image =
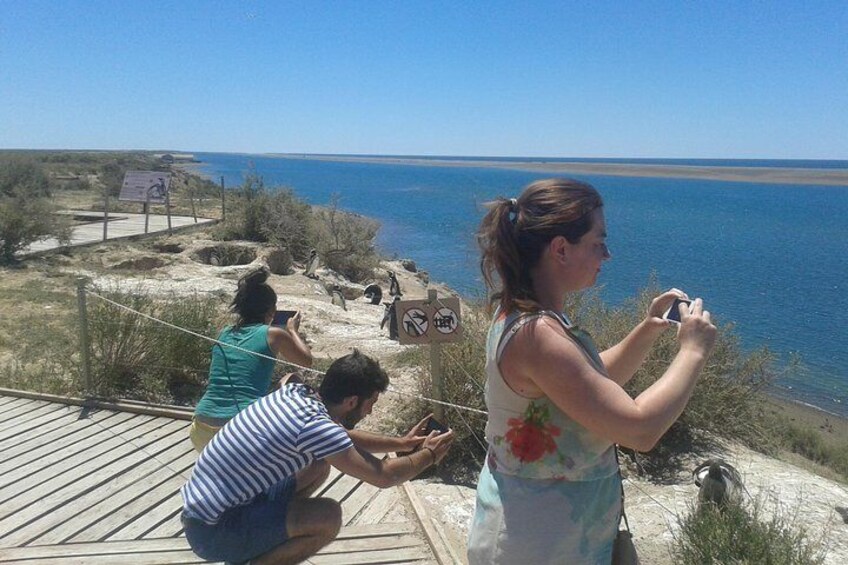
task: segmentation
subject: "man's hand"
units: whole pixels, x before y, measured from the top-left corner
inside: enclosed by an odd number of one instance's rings
[[[431,449],[435,457],[434,464],[440,463],[447,453],[454,439],[454,434],[453,430],[449,430],[446,432],[439,434],[439,432],[434,430],[425,438],[422,444],[422,449]]]
[[[408,433],[401,438],[402,448],[397,451],[412,451],[418,448],[426,438],[427,436],[425,431],[427,422],[433,415],[432,413],[423,418],[423,419],[410,429]]]

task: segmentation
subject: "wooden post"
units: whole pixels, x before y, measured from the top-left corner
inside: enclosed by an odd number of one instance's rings
[[[148,191],[146,194],[146,200],[144,204],[145,222],[145,228],[144,233],[147,234],[148,232],[149,223],[150,201],[150,195]]]
[[[188,191],[191,205],[192,214],[194,219],[194,223],[198,222],[195,204],[194,197],[194,190],[191,186],[190,180],[186,180],[186,187]]]
[[[86,396],[91,394],[92,390],[91,368],[90,357],[90,345],[88,329],[86,294],[86,289],[87,279],[84,277],[77,277],[77,292],[79,316],[81,354],[83,382],[83,392]]]
[[[167,217],[168,233],[171,234],[172,232],[171,209],[170,202],[170,185],[165,194],[165,202]]]
[[[225,191],[225,186],[224,177],[222,176],[220,177],[221,195],[221,209],[222,213],[221,218],[221,222],[225,221],[226,217]]]
[[[107,186],[104,191],[104,215],[103,238],[103,242],[107,241],[108,236],[107,236],[109,216],[109,187]]]
[[[441,369],[441,344],[437,343],[430,343],[430,352],[431,376],[433,398],[439,401],[443,401],[443,391]],[[440,404],[435,404],[433,411],[434,417],[441,422],[444,422],[444,407]],[[428,299],[431,303],[435,303],[437,299],[437,291],[433,289],[428,289]]]

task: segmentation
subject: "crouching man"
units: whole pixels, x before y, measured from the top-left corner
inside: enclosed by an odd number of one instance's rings
[[[380,394],[388,388],[388,377],[376,361],[355,350],[331,364],[317,394],[309,386],[299,383],[289,384],[249,405],[222,428],[199,456],[191,477],[181,490],[184,503],[182,519],[187,539],[196,554],[207,560],[257,564],[278,564],[297,563],[316,553],[337,536],[342,523],[340,504],[330,498],[308,498],[328,476],[330,464],[342,472],[381,488],[392,487],[410,479],[445,456],[453,439],[453,432],[423,436],[424,420],[403,437],[390,437],[353,430],[354,426],[370,413]],[[370,454],[391,451],[407,451],[418,449],[405,457],[381,460]]]

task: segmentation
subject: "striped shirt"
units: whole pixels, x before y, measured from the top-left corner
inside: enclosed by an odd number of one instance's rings
[[[331,419],[325,406],[308,386],[301,384],[291,384],[258,400],[239,413],[220,430],[202,452],[196,463],[190,479],[181,489],[185,515],[211,525],[216,523],[226,510],[246,504],[279,482],[306,467],[313,461],[322,459],[350,448],[354,445],[345,429]]]

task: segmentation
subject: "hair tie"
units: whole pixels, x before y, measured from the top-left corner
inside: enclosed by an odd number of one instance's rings
[[[516,198],[511,198],[507,200],[509,208],[509,219],[512,224],[516,224],[518,216],[518,203]]]

